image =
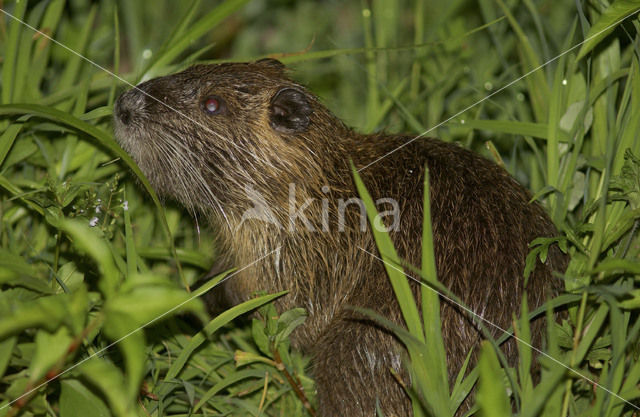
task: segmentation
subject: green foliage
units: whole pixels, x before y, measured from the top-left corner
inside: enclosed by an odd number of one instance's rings
[[[384,232],[375,235],[404,314],[406,328],[392,327],[407,347],[414,415],[453,415],[477,383],[478,413],[503,416],[513,411],[525,416],[634,415],[640,399],[638,358],[640,249],[638,234],[640,153],[640,75],[637,1],[555,2],[548,0],[463,0],[339,2],[240,0],[212,1],[23,0],[2,2],[1,9],[45,33],[41,35],[4,13],[0,24],[0,416],[12,415],[307,415],[314,402],[312,380],[306,375],[308,359],[290,347],[289,336],[306,318],[301,310],[277,313],[271,301],[282,294],[260,295],[211,319],[198,296],[224,279],[233,279],[233,271],[201,282],[216,254],[211,233],[170,203],[163,207],[137,166],[112,138],[110,120],[113,102],[125,84],[172,72],[198,60],[250,60],[270,54],[295,67],[295,78],[307,83],[345,121],[359,130],[422,133],[454,141],[497,159],[547,207],[562,236],[534,241],[524,274],[557,243],[572,255],[564,280],[567,293],[548,303],[567,311],[557,324],[548,326],[544,355],[530,345],[529,318],[546,313],[552,323],[551,308],[529,312],[526,305],[514,323],[520,359],[515,369],[502,369],[495,346],[505,338],[483,345],[478,369],[464,369],[449,387],[436,290],[455,298],[437,283],[431,243],[429,210],[425,210],[422,266],[404,266]],[[423,279],[422,305],[414,304],[404,273]],[[531,373],[532,363],[540,366],[539,382]],[[249,325],[237,320],[253,310]],[[90,58],[99,68],[61,45]],[[482,146],[490,139],[493,154]],[[358,183],[364,197],[367,184]]]
[[[221,275],[201,285],[196,293],[189,289],[211,265],[213,250],[208,230],[198,231],[176,207],[163,208],[144,175],[112,138],[110,118],[118,80],[44,35],[48,36],[107,67],[112,54],[102,54],[103,50],[119,51],[115,2],[97,3],[53,1],[8,3],[4,10],[44,32],[38,35],[17,20],[5,16],[2,23],[9,28],[2,38],[2,90],[0,150],[0,215],[2,219],[0,258],[0,415],[142,415],[145,411],[162,415],[177,412],[249,409],[256,415],[263,409],[303,409],[288,381],[281,376],[289,366],[295,378],[306,364],[300,355],[289,353],[287,337],[302,320],[295,311],[281,317],[284,328],[275,332],[278,361],[258,356],[249,331],[227,328],[224,341],[211,336],[235,318],[270,301],[282,294],[257,297],[229,310],[210,321],[199,296],[226,276]],[[146,65],[149,70],[171,71],[167,66],[183,54],[191,41],[203,35],[245,2],[227,1],[194,23],[193,12],[187,13],[173,39]],[[264,360],[254,363],[234,364],[234,347]],[[313,382],[301,375],[302,385],[309,391]],[[148,200],[132,181],[133,177],[152,199]],[[214,387],[225,390],[225,397],[216,394]],[[257,406],[263,393],[268,401]],[[237,395],[239,399],[228,402],[229,395]],[[199,323],[209,323],[198,333]]]
[[[530,345],[528,319],[537,314],[529,315],[525,304],[516,329],[520,357],[517,369],[502,369],[492,345],[484,343],[479,364],[479,385],[477,404],[480,415],[507,415],[512,407],[520,414],[529,416],[604,415],[635,415],[639,396],[637,366],[638,326],[637,314],[638,300],[637,192],[640,144],[637,112],[639,64],[634,46],[637,41],[638,22],[622,21],[638,11],[637,2],[618,1],[601,10],[589,10],[594,23],[579,54],[573,52],[579,41],[575,25],[568,27],[554,62],[543,66],[542,48],[534,46],[545,42],[544,35],[527,31],[505,3],[498,1],[498,7],[505,15],[516,37],[525,93],[531,108],[525,113],[508,114],[492,119],[461,120],[454,125],[461,133],[475,128],[502,134],[522,135],[532,153],[516,147],[510,158],[510,170],[520,158],[526,163],[514,173],[525,172],[552,214],[554,220],[565,236],[534,240],[524,273],[528,277],[537,258],[545,261],[550,245],[558,244],[571,254],[571,262],[564,277],[567,290],[577,298],[553,301],[553,305],[564,305],[568,312],[557,324],[549,325],[545,353]],[[420,401],[430,415],[448,415],[435,407],[450,400],[450,391],[438,394],[420,389],[423,379],[437,378],[437,373],[422,374],[413,372],[414,403]],[[408,369],[415,371],[423,368],[412,350],[421,337],[413,329],[422,325],[419,321],[407,326],[415,338],[407,341],[406,332],[381,320],[396,332],[409,351]],[[375,237],[380,252],[387,265],[402,265],[385,238]],[[623,24],[631,42],[627,44],[617,37],[605,36]],[[532,360],[541,364],[541,381],[533,387]],[[426,287],[431,273],[423,269],[420,274]],[[413,301],[396,291],[400,303]],[[375,206],[369,205],[370,222],[375,218]],[[360,193],[367,202],[364,184],[359,184]],[[430,244],[429,235],[425,233],[422,246]],[[430,347],[422,346],[418,351],[426,353]],[[580,9],[578,15],[584,16],[585,10]],[[549,308],[548,321],[553,321]],[[405,315],[406,322],[414,319]],[[395,275],[403,269],[396,267]]]

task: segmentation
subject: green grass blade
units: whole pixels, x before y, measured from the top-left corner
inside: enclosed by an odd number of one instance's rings
[[[599,333],[601,327],[602,327],[609,312],[609,307],[605,304],[601,304],[597,311],[591,319],[589,324],[585,326],[586,330],[584,334],[582,335],[580,343],[575,353],[575,363],[580,363],[587,353],[589,348]]]
[[[425,34],[424,35],[425,29],[424,20],[425,0],[418,0],[415,2],[414,21],[414,44],[418,45],[424,42]],[[420,61],[424,56],[424,50],[418,50],[417,55],[418,59],[414,60],[411,73],[410,96],[412,100],[417,100],[420,86],[420,79],[422,70]]]
[[[514,121],[508,120],[471,120],[465,120],[465,124],[456,124],[455,127],[470,127],[470,128],[515,135],[529,136],[543,139],[547,139],[549,131],[548,125],[540,123]],[[565,143],[569,141],[569,137],[567,133],[562,130],[556,130],[558,141]]]
[[[430,358],[432,362],[430,367],[431,371],[429,378],[435,379],[437,386],[441,388],[443,396],[449,392],[447,360],[442,335],[442,325],[440,313],[440,302],[438,293],[430,287],[421,286],[422,310],[426,344],[429,349]],[[423,208],[422,259],[421,273],[423,277],[428,277],[427,281],[434,283],[438,282],[435,258],[432,224],[431,219],[429,169],[425,164],[425,171],[423,183]]]
[[[145,67],[141,74],[146,74],[150,68],[154,67],[158,61],[163,55],[164,51],[166,51],[174,44],[178,41],[186,29],[191,23],[201,4],[201,0],[193,0],[188,10],[182,18],[181,18],[171,34],[164,42],[160,48],[157,54],[154,54]]]
[[[517,331],[515,332],[519,356],[518,367],[519,384],[520,390],[519,395],[521,402],[521,408],[526,409],[533,393],[533,382],[531,376],[532,352],[528,305],[526,292],[522,297],[521,311]]]
[[[13,104],[0,106],[0,115],[10,116],[11,115],[20,115],[35,116],[66,125],[78,130],[86,134],[91,138],[95,139],[99,144],[105,147],[115,155],[123,160],[128,167],[133,170],[158,206],[162,207],[158,199],[155,192],[144,175],[130,156],[116,143],[111,135],[100,129],[68,113],[50,107],[33,104]]]
[[[351,164],[354,179],[359,194],[364,204],[374,238],[386,270],[399,303],[406,324],[411,334],[420,340],[424,342],[424,335],[421,321],[412,292],[406,277],[401,268],[393,266],[400,264],[399,259],[393,244],[389,235],[386,231],[381,230],[376,226],[381,223],[374,203],[362,180],[353,164]]]
[[[14,143],[17,136],[21,131],[23,126],[22,123],[14,123],[9,126],[2,134],[0,137],[0,166],[1,168],[6,157]]]
[[[206,406],[208,401],[216,394],[229,386],[237,383],[237,382],[251,378],[263,379],[265,376],[265,372],[261,370],[247,369],[234,372],[216,384],[198,399],[197,403],[193,409],[193,413],[197,413],[204,406]]]
[[[127,205],[124,209],[125,237],[125,241],[126,259],[127,277],[131,276],[137,272],[137,255],[131,222],[131,218],[130,211],[128,205],[129,198],[128,197],[127,190],[125,187],[124,193],[125,197],[125,201]]]
[[[549,87],[545,78],[543,69],[539,69],[527,76],[525,80],[528,86],[529,93],[531,96],[531,102],[536,119],[541,122],[546,121],[547,114],[546,109],[549,102]],[[521,60],[524,66],[524,73],[537,69],[540,65],[540,61],[531,44],[527,36],[509,9],[502,0],[497,0],[498,4],[506,16],[520,43],[520,48],[517,49],[521,56]]]
[[[97,10],[97,7],[94,5],[91,10],[76,42],[72,49],[77,53],[73,53],[65,50],[64,53],[69,55],[68,59],[66,63],[65,69],[56,86],[57,89],[63,89],[71,87],[77,80],[82,64],[86,62],[85,59],[86,49],[90,38],[93,33],[93,26]]]
[[[10,337],[0,342],[0,377],[4,376],[11,357],[13,351],[17,341],[17,337]]]
[[[198,267],[199,269],[206,270],[211,267],[211,254],[204,254],[198,251],[195,251],[182,248],[177,248],[176,251],[177,259],[182,263]],[[142,247],[137,249],[138,255],[142,257],[157,260],[169,260],[173,258],[173,256],[169,249],[163,248]]]
[[[145,76],[154,76],[159,69],[171,63],[191,45],[194,41],[198,39],[217,25],[223,20],[246,4],[249,0],[226,0],[202,18],[193,24],[189,30],[182,33],[165,51],[160,51],[157,60],[144,72]],[[189,18],[190,14],[186,14],[185,19]]]
[[[565,63],[566,59],[563,55],[559,61],[555,72],[549,105],[549,110],[547,118],[548,122],[547,127],[547,157],[546,161],[547,165],[547,184],[553,188],[557,188],[559,184],[559,167],[560,163],[559,146],[559,123],[563,101],[563,96],[567,90],[562,88],[563,82],[565,75]],[[555,213],[556,197],[554,194],[550,194],[549,201],[552,213]]]
[[[611,4],[591,27],[586,37],[587,40],[583,43],[577,56],[577,60],[581,59],[592,50],[618,26],[624,19],[640,10],[640,5],[637,0],[616,0]]]
[[[622,386],[627,357],[626,359],[624,352],[626,346],[626,335],[627,325],[625,316],[617,306],[615,299],[609,299],[610,309],[609,318],[610,316],[612,359],[612,363],[608,380],[606,382],[606,387],[615,394],[619,393]],[[616,409],[618,415],[621,410],[622,401],[615,396],[607,395],[607,401],[608,405],[605,415],[609,416],[613,416]]]
[[[27,81],[31,66],[30,60],[32,47],[34,42],[34,36],[29,36],[28,29],[25,25],[21,30],[23,31],[19,41],[19,51],[16,58],[14,77],[11,88],[12,92],[11,102],[24,102],[25,90],[25,85]],[[26,18],[26,22],[29,26],[36,27],[42,15],[44,3],[41,2],[31,9]]]
[[[35,42],[35,46],[32,53],[31,64],[29,68],[29,87],[28,96],[34,99],[40,98],[41,93],[40,86],[48,64],[51,50],[51,41],[42,36]],[[40,30],[55,38],[56,31],[61,19],[65,4],[65,0],[51,0],[47,6],[40,28]]]
[[[522,409],[522,417],[532,417],[542,415],[558,416],[560,412],[563,390],[564,385],[562,383],[565,378],[567,370],[563,365],[561,358],[560,349],[558,345],[558,336],[556,328],[552,325],[547,327],[547,352],[550,357],[540,356],[539,361],[543,364],[541,372],[542,375],[540,383],[534,388],[532,396],[527,403],[527,407]],[[546,310],[546,319],[547,323],[554,323],[553,310],[550,305]]]
[[[118,15],[118,8],[116,4],[114,7],[114,46],[113,67],[112,71],[114,74],[118,74],[120,69],[120,27]],[[113,77],[111,86],[109,90],[109,98],[107,103],[107,107],[113,107],[113,105],[115,100],[116,90],[119,82],[119,78]]]
[[[5,104],[12,102],[14,83],[16,75],[16,63],[18,58],[17,54],[20,43],[20,38],[23,34],[24,28],[21,22],[24,18],[28,2],[25,0],[16,3],[12,15],[14,18],[10,20],[9,31],[6,41],[5,53],[3,58],[2,67],[2,103]]]
[[[375,54],[373,50],[375,46],[374,42],[372,10],[365,6],[362,10],[363,28],[366,52],[365,52],[367,80],[366,112],[369,123],[365,126],[364,131],[368,133],[374,130],[375,126],[371,125],[371,121],[376,119],[376,115],[379,113],[378,80],[378,68]]]
[[[214,333],[223,326],[239,316],[257,308],[285,294],[287,291],[279,293],[257,297],[242,303],[227,310],[220,314],[206,325],[203,330],[199,332],[191,338],[186,346],[184,346],[179,355],[172,364],[163,380],[170,381],[176,377],[184,367],[192,353]],[[220,275],[208,286],[211,287],[215,285],[224,278],[224,275]],[[199,290],[198,294],[203,293]]]
[[[511,416],[511,408],[506,393],[506,388],[503,382],[503,374],[495,352],[493,346],[487,342],[482,342],[481,351],[479,362],[479,388],[477,401],[479,406],[479,412],[481,416],[492,417],[504,417]]]
[[[625,120],[627,123],[621,133],[620,143],[619,148],[621,151],[629,149],[636,155],[640,154],[640,140],[638,140],[640,129],[640,118],[636,116],[640,113],[640,63],[635,55],[631,61],[631,67],[626,82],[628,90],[630,85],[630,108],[625,114]],[[615,175],[619,174],[621,168],[624,162],[624,158],[616,157],[612,168]]]

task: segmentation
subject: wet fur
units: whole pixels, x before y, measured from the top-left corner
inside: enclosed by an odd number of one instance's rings
[[[339,233],[336,217],[329,218],[329,233],[322,232],[321,199],[328,199],[330,213],[337,213],[337,200],[357,197],[348,160],[362,168],[408,141],[410,137],[379,135],[366,137],[348,128],[303,87],[291,80],[280,62],[269,60],[255,63],[196,66],[177,74],[152,80],[120,96],[116,106],[116,136],[160,194],[177,199],[192,213],[206,216],[219,233],[220,243],[229,263],[242,268],[278,248],[275,252],[227,281],[224,292],[233,304],[249,298],[254,291],[291,291],[277,303],[280,310],[303,306],[310,315],[304,326],[292,336],[294,343],[314,356],[313,372],[317,383],[319,416],[374,416],[377,399],[385,415],[410,416],[410,400],[390,374],[390,367],[406,377],[401,364],[402,345],[389,333],[348,307],[354,306],[372,309],[396,322],[403,322],[383,264],[361,250],[378,253],[370,232],[360,232],[360,217],[356,206],[347,211],[346,231]],[[433,139],[418,139],[360,172],[374,199],[388,197],[400,202],[401,227],[391,235],[401,257],[416,265],[420,265],[422,218],[422,184],[425,162],[430,168],[433,229],[438,278],[478,314],[504,328],[509,327],[512,313],[517,313],[524,286],[522,275],[529,242],[538,236],[553,236],[557,232],[539,204],[529,202],[530,194],[497,165],[458,146]],[[455,375],[470,349],[477,346],[480,336],[472,321],[453,306],[443,302],[442,319],[450,375]],[[551,276],[552,269],[564,269],[564,256],[554,247],[546,264],[537,266],[527,288],[530,308],[538,305],[561,284]],[[299,206],[306,197],[317,201],[304,212],[317,231],[310,231],[301,224],[289,231],[288,184],[295,183]],[[246,184],[259,191],[274,216],[273,223],[242,219],[243,213],[254,205],[247,195]],[[224,106],[217,115],[206,114],[202,107],[203,100],[213,95],[222,99]],[[533,324],[534,343],[540,344],[541,322]],[[504,346],[508,358],[515,358],[515,345],[512,341]],[[416,295],[419,287],[412,283]]]

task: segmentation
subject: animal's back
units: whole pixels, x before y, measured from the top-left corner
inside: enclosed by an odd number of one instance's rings
[[[465,303],[468,308],[483,319],[475,317],[446,299],[441,299],[443,332],[451,376],[455,376],[466,356],[482,337],[478,327],[473,321],[479,321],[497,338],[510,327],[513,314],[519,315],[521,299],[526,289],[529,311],[539,306],[562,287],[562,280],[553,276],[553,271],[565,271],[567,258],[557,247],[551,246],[546,264],[538,263],[526,283],[523,275],[530,242],[539,237],[557,236],[557,231],[542,207],[536,202],[531,201],[531,194],[497,164],[462,147],[435,139],[416,139],[360,172],[366,183],[375,183],[372,196],[396,198],[401,208],[401,227],[391,235],[400,256],[419,268],[421,261],[424,165],[429,167],[432,227],[438,280]],[[382,154],[412,140],[412,137],[387,137],[378,139],[390,143],[377,152]],[[542,319],[533,323],[532,333],[534,345],[539,347],[542,337]],[[516,354],[515,342],[510,341],[504,347],[508,358],[513,362]],[[371,162],[369,155],[366,160],[359,162],[365,166]]]

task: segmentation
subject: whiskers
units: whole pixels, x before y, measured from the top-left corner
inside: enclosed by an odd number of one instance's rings
[[[170,130],[163,127],[162,129],[155,130],[150,138],[149,150],[156,153],[160,156],[159,161],[164,164],[154,176],[161,177],[161,186],[178,199],[192,216],[197,219],[197,213],[200,209],[210,216],[213,207],[224,220],[224,224],[232,231],[232,226],[228,216],[218,197],[205,177],[205,173],[201,168],[208,166],[205,159],[211,155],[199,155]]]

